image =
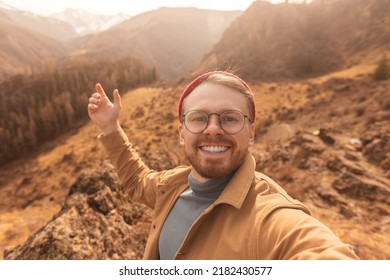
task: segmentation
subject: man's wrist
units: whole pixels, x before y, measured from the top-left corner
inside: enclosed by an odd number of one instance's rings
[[[102,127],[102,131],[104,135],[107,135],[113,133],[113,132],[118,130],[120,129],[120,125],[118,120],[115,124],[109,125],[105,127]]]

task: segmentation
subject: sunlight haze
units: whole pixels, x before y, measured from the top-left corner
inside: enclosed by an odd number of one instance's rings
[[[72,0],[64,1],[28,0],[1,0],[0,3],[2,2],[19,9],[24,10],[43,15],[48,15],[53,13],[60,12],[67,8],[72,8],[84,10],[98,14],[113,14],[122,13],[132,15],[134,15],[163,7],[195,7],[204,9],[219,10],[246,10],[254,0],[235,0],[215,1],[203,0],[199,1],[191,0],[160,0],[138,1],[131,1],[113,0],[109,1],[101,0]],[[271,3],[279,3],[284,2],[284,0],[270,0]],[[293,0],[289,2],[294,2]],[[295,2],[300,2],[296,0]]]

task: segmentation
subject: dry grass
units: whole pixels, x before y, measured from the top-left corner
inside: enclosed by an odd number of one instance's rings
[[[60,208],[73,182],[84,169],[92,167],[107,157],[96,137],[100,131],[90,123],[78,130],[69,132],[56,141],[48,144],[38,153],[30,158],[18,161],[0,170],[0,197],[5,198],[0,201],[0,252],[23,242],[33,233],[46,224]],[[156,168],[167,168],[174,165],[184,163],[182,152],[178,144],[176,110],[176,102],[184,85],[168,87],[140,88],[123,95],[123,109],[121,121],[129,137],[146,162]],[[389,236],[389,220],[386,216],[380,217],[369,214],[369,208],[374,203],[362,202],[366,212],[355,218],[346,218],[337,206],[330,207],[309,194],[316,188],[323,178],[316,177],[319,173],[311,174],[309,170],[301,170],[291,165],[282,172],[268,175],[281,180],[290,191],[298,182],[302,182],[303,189],[293,189],[292,194],[305,202],[311,210],[314,216],[329,226],[344,241],[359,247],[359,255],[368,259],[390,259]],[[251,86],[256,95],[258,122],[272,120],[262,128],[264,134],[257,137],[256,143],[252,149],[260,158],[268,152],[267,144],[277,139],[267,138],[268,129],[273,127],[274,131],[288,126],[276,126],[281,123],[287,123],[295,131],[312,129],[324,123],[324,119],[313,119],[312,127],[306,127],[303,121],[305,116],[299,116],[299,112],[311,107],[315,103],[326,99],[330,92],[317,90],[316,85],[324,83],[333,78],[357,79],[364,74],[371,73],[373,66],[360,66],[320,78],[298,82],[289,82],[266,84],[255,84]],[[341,108],[334,108],[334,113],[324,112],[317,117],[339,121],[338,113],[347,105],[340,103]],[[381,204],[385,212],[390,213],[389,205]],[[361,203],[355,200],[349,200],[349,203]],[[363,115],[370,114],[369,107]],[[372,100],[367,96],[367,102]]]

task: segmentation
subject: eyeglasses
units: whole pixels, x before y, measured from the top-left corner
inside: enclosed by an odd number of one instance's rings
[[[209,124],[210,116],[213,115],[217,115],[219,118],[219,122],[221,129],[225,132],[229,134],[235,134],[240,132],[243,128],[245,124],[245,117],[251,122],[248,116],[244,115],[242,112],[233,110],[227,111],[220,114],[215,113],[207,114],[206,112],[199,110],[192,110],[181,116],[182,120],[187,130],[193,134],[197,134],[201,133],[206,129]]]

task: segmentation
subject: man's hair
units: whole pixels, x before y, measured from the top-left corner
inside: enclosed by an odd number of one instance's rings
[[[186,88],[183,92],[180,98],[178,106],[178,117],[181,122],[181,113],[182,105],[186,97],[198,86],[203,83],[207,82],[211,82],[227,86],[228,87],[237,90],[243,94],[246,98],[248,102],[248,106],[250,113],[250,121],[254,122],[256,114],[254,95],[249,87],[242,79],[235,75],[229,72],[221,71],[212,71],[214,72],[209,72],[202,75],[193,80]]]

